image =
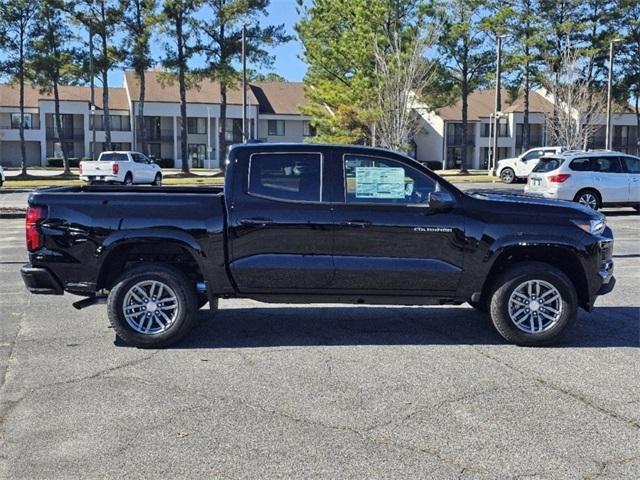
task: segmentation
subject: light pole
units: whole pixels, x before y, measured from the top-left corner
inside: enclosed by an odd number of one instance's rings
[[[501,109],[501,55],[502,41],[507,35],[498,35],[497,38],[496,67],[496,86],[495,97],[494,120],[493,133],[494,131],[492,154],[490,161],[490,165],[489,172],[491,172],[496,165],[497,155],[497,148],[498,126],[499,113]]]
[[[95,87],[94,76],[93,53],[93,31],[92,24],[89,25],[89,57],[90,79],[90,99],[91,107],[90,105],[91,125],[92,132],[91,155],[91,159],[95,161],[96,138],[95,113]]]
[[[246,111],[247,101],[247,87],[246,54],[246,25],[243,23],[242,32],[242,87],[243,91],[242,102],[242,135],[243,143],[246,143],[248,138],[246,129],[247,125]]]
[[[489,150],[489,154],[487,157],[487,167],[489,176],[493,175],[492,174],[491,160],[493,155],[493,144],[492,146],[493,138],[494,113],[490,113],[489,118],[489,137],[488,135],[490,145]]]
[[[607,112],[605,147],[607,150],[611,150],[611,117],[612,95],[612,81],[614,44],[620,42],[622,39],[614,39],[610,41],[609,50],[609,66],[608,75],[607,98]]]

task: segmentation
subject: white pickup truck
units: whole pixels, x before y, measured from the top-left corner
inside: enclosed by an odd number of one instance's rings
[[[519,179],[526,179],[538,162],[541,157],[545,155],[561,153],[565,149],[562,147],[541,147],[528,150],[520,155],[519,157],[503,159],[498,161],[496,166],[495,175],[499,176],[503,183],[511,184]]]
[[[151,160],[141,153],[130,151],[107,151],[101,153],[97,161],[84,161],[80,163],[80,178],[90,183],[99,183],[103,182],[118,183],[126,185],[139,184],[144,184],[161,185],[162,179],[162,172],[160,167]]]

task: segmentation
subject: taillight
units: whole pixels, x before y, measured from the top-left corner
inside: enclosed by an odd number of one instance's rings
[[[112,173],[113,175],[117,175],[119,171],[119,164],[115,163],[113,163],[112,166]]]
[[[548,181],[552,182],[553,183],[562,183],[568,179],[571,175],[569,174],[555,174],[557,175],[552,175],[548,177]]]
[[[79,173],[82,174],[83,172],[82,162],[81,164],[80,162],[78,166],[79,168]]]
[[[43,244],[42,234],[40,233],[38,224],[45,218],[45,208],[37,206],[28,206],[26,214],[26,242],[28,251],[34,251],[40,249]]]

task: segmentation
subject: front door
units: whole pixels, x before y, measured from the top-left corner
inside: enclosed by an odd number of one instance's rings
[[[400,159],[358,154],[344,154],[338,161],[342,162],[344,202],[334,205],[334,219],[336,231],[334,243],[334,263],[336,271],[331,288],[352,294],[440,296],[456,292],[462,270],[464,235],[464,220],[456,208],[446,211],[438,211],[428,206],[429,194],[436,190],[436,180]]]
[[[249,155],[245,152],[239,153],[249,158],[238,158],[235,172],[250,172],[241,178],[234,178],[234,198],[229,210],[229,250],[231,274],[239,290],[244,293],[316,293],[328,288],[333,276],[332,247],[332,217],[331,206],[325,202],[322,181],[325,164],[321,149],[306,148],[302,151],[281,153],[262,152]]]

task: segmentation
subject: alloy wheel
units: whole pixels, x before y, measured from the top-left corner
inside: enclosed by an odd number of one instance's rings
[[[598,202],[597,198],[594,194],[589,192],[584,192],[586,193],[581,194],[578,200],[578,203],[589,207],[594,210],[597,210]]]
[[[122,309],[125,319],[130,327],[136,332],[147,335],[159,334],[167,330],[175,322],[178,311],[178,300],[174,291],[165,283],[155,280],[145,280],[132,285],[125,295]]]
[[[547,331],[557,323],[562,313],[562,298],[558,289],[546,281],[534,279],[521,283],[511,294],[508,303],[508,312],[511,320],[517,328],[526,333],[537,334]]]

